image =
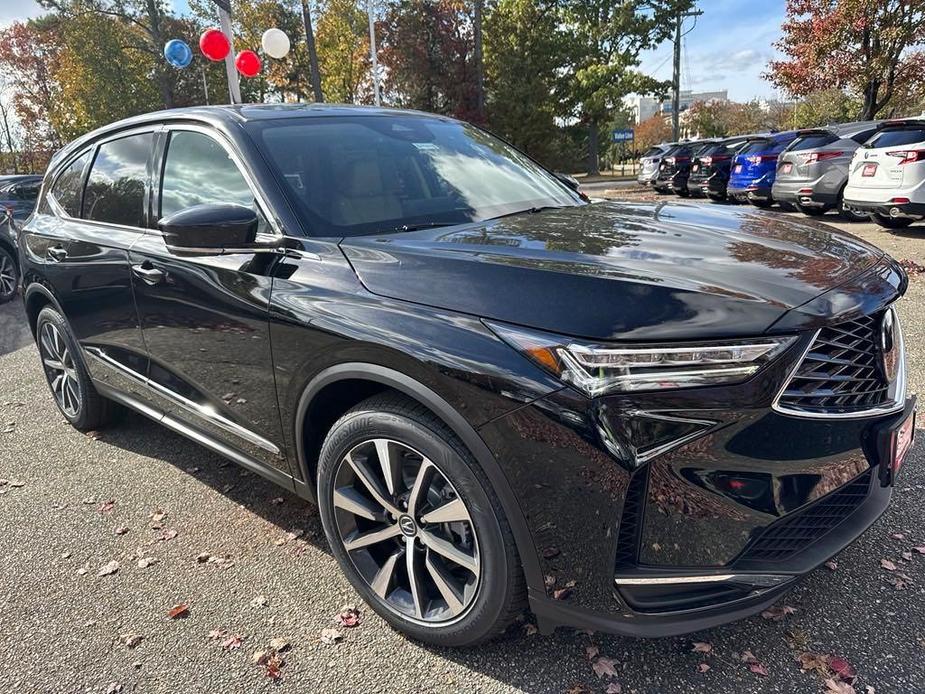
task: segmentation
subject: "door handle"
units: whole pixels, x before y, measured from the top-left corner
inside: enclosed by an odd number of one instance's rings
[[[47,249],[46,254],[47,259],[53,262],[60,262],[67,258],[68,252],[64,247],[58,245]]]
[[[147,262],[141,264],[132,266],[132,272],[139,278],[146,283],[152,286],[160,284],[163,280],[166,273],[159,269],[154,267]]]

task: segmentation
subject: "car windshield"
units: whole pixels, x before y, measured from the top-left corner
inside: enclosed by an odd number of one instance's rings
[[[739,153],[745,155],[763,152],[769,149],[771,145],[771,141],[764,139],[749,141],[747,145],[740,150]]]
[[[900,128],[884,129],[864,146],[867,148],[876,148],[914,144],[925,142],[925,128],[917,127],[902,127]]]
[[[252,122],[248,125],[313,236],[352,236],[472,222],[536,209],[584,204],[579,197],[526,156],[479,129],[447,119],[399,115],[387,116],[316,117]]]
[[[800,151],[822,147],[836,141],[837,137],[827,132],[818,132],[816,133],[810,133],[797,137],[789,146],[787,150],[793,152]]]

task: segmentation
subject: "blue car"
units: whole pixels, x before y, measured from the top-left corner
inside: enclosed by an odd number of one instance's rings
[[[798,131],[786,131],[752,137],[733,159],[727,191],[727,196],[731,199],[739,201],[747,201],[759,207],[769,207],[773,202],[771,190],[776,174],[779,154],[797,137]]]

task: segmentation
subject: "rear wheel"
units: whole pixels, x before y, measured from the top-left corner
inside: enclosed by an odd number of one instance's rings
[[[869,221],[869,216],[867,213],[855,211],[845,206],[844,198],[841,194],[838,199],[837,208],[837,212],[840,217],[846,221],[855,222]]]
[[[6,248],[0,247],[0,304],[8,302],[14,298],[16,294],[18,285],[18,272],[15,260],[11,253]]]
[[[773,204],[771,200],[755,199],[749,199],[749,202],[754,206],[764,209],[770,208]]]
[[[525,587],[513,537],[498,500],[481,470],[453,433],[427,409],[395,393],[371,397],[345,414],[330,430],[323,445],[318,467],[318,499],[324,531],[342,570],[366,602],[392,626],[414,638],[439,646],[466,646],[484,641],[502,632],[524,607]]]
[[[47,306],[39,312],[36,325],[36,337],[46,379],[59,410],[72,426],[82,431],[97,429],[110,422],[114,414],[113,403],[100,396],[94,387],[81,357],[76,343],[64,318],[53,307]]]
[[[911,225],[916,220],[908,218],[893,217],[877,214],[872,214],[870,217],[871,221],[882,227],[890,229],[898,229],[905,228]]]

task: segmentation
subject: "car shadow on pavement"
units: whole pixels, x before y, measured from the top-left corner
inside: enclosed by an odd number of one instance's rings
[[[0,305],[0,355],[10,353],[24,347],[32,342],[33,338],[27,321],[22,303],[19,297],[14,297],[10,302]]]

